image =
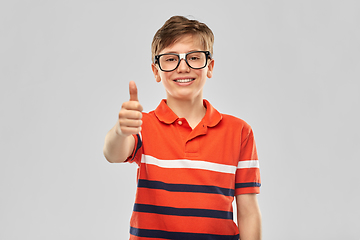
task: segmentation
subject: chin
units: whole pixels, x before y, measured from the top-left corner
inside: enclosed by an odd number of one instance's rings
[[[177,95],[172,95],[173,98],[176,99],[184,101],[193,100],[199,97],[199,95],[189,94],[175,94]]]

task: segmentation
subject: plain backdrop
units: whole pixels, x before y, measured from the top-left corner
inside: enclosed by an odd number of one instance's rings
[[[150,47],[153,35],[171,15],[184,15],[206,23],[215,33],[214,57],[215,61],[214,76],[205,83],[204,96],[220,111],[246,120],[254,130],[259,154],[262,180],[261,193],[258,197],[263,217],[263,240],[336,240],[360,240],[359,181],[360,123],[360,4],[359,0],[251,1],[142,1],[80,0],[49,1],[2,0],[0,4],[0,145],[0,240],[36,239],[40,240],[127,239],[136,186],[136,164],[109,164],[103,156],[102,150],[105,134],[115,124],[122,102],[129,100],[128,81],[135,80],[139,90],[139,99],[146,112],[153,110],[166,95],[162,84],[156,83],[151,71],[151,54]]]

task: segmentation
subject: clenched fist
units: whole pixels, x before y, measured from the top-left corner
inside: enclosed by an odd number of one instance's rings
[[[118,122],[116,130],[116,133],[122,136],[128,136],[130,135],[139,133],[141,131],[142,119],[141,121],[143,108],[141,105],[138,100],[137,89],[135,82],[131,81],[130,80],[129,86],[130,100],[122,104],[122,107],[119,113]]]

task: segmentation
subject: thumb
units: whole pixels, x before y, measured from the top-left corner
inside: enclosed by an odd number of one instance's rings
[[[130,102],[131,101],[138,101],[138,98],[137,89],[136,85],[134,81],[130,81],[129,84]]]

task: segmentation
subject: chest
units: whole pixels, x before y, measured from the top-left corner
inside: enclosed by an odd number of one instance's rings
[[[143,149],[143,154],[153,156],[159,159],[164,159],[168,160],[173,159],[180,159],[199,160],[228,165],[237,166],[241,149],[241,136],[238,130],[228,126],[219,125],[215,127],[207,127],[200,122],[193,130],[185,120],[186,119],[179,119],[172,124],[154,123],[144,126],[142,133]]]

